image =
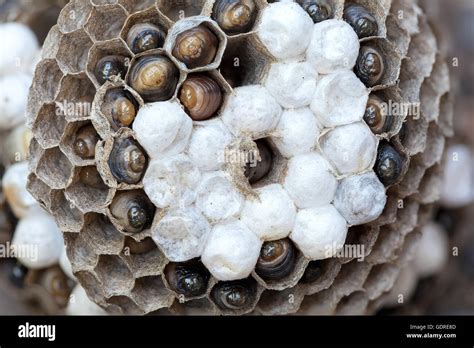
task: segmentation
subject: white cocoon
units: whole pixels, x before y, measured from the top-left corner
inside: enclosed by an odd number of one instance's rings
[[[259,257],[261,247],[263,243],[240,221],[235,221],[215,225],[210,234],[201,259],[203,263],[213,276],[221,281],[227,281],[241,279],[248,277],[254,268]]]
[[[279,59],[284,60],[297,57],[303,54],[308,47],[311,31],[313,26],[313,22],[307,13],[298,4],[290,2],[279,2],[271,4],[263,10],[260,23],[257,28],[257,35],[264,45],[273,56]]]
[[[24,218],[20,220],[15,230],[12,242],[12,247],[16,254],[18,261],[28,268],[33,269],[39,269],[48,267],[58,263],[64,247],[64,243],[62,235],[53,218],[45,212],[40,207],[36,207],[29,212]]]
[[[220,169],[224,163],[225,156],[224,152],[227,146],[232,142],[234,138],[227,128],[220,119],[217,119],[202,123],[195,124],[189,143],[189,146],[187,151],[190,158],[199,169],[203,171],[211,171]]]
[[[70,296],[68,304],[65,311],[67,315],[107,315],[107,312],[91,300],[88,297],[84,289],[78,284],[73,290]]]
[[[386,198],[385,187],[379,180],[373,171],[360,175],[356,175],[345,178],[339,184],[334,201],[334,205],[350,225],[355,225],[364,224],[378,218],[383,211],[386,203]]]
[[[296,209],[294,204],[290,197],[283,187],[279,184],[273,184],[257,189],[258,198],[247,199],[241,214],[241,221],[261,239],[265,241],[281,239],[287,237],[292,229],[296,213]]]
[[[377,150],[377,139],[365,124],[361,122],[351,124],[337,127],[325,134],[320,139],[320,146],[325,157],[331,161],[341,175],[352,174],[357,174],[366,170],[374,163]]]
[[[182,208],[174,208],[167,212],[167,213],[152,230],[152,238],[156,244],[160,246],[162,250],[170,261],[177,262],[183,262],[201,256],[210,227],[208,222],[202,214],[194,207],[184,207]]]
[[[182,154],[161,158],[152,159],[150,163],[143,179],[144,189],[150,199],[157,207],[162,208],[189,205],[193,203],[196,197],[196,189],[199,184],[201,177],[201,173],[194,165],[186,155]]]
[[[253,136],[259,136],[266,135],[275,128],[280,118],[282,110],[281,107],[264,86],[256,85],[252,85],[235,88],[231,95],[222,115],[222,120],[232,133],[236,135],[245,134]]]
[[[307,59],[316,69],[320,74],[328,74],[342,69],[349,70],[353,68],[356,62],[360,48],[359,39],[352,27],[346,21],[334,19],[330,19],[321,22],[314,25],[307,53]]]
[[[295,156],[289,160],[287,175],[284,183],[284,187],[295,203],[298,208],[307,208],[327,205],[331,203],[334,197],[338,183],[332,172],[331,166],[322,156],[315,152]]]
[[[33,78],[29,75],[24,73],[18,72],[19,73],[10,74],[0,77],[0,90],[2,94],[0,101],[0,130],[7,130],[25,122],[25,117],[29,88]]]
[[[2,38],[0,41],[0,75],[15,71],[28,71],[36,55],[39,46],[35,35],[29,27],[23,24],[11,22],[9,23],[0,24],[0,37]]]
[[[365,86],[352,71],[340,71],[340,72],[328,75],[322,78],[317,85],[315,93],[311,103],[311,109],[315,114],[323,125],[327,127],[332,127],[351,123],[361,121],[364,115],[367,104],[369,93]]]
[[[441,271],[447,262],[450,248],[446,233],[440,225],[433,222],[430,222],[422,228],[422,235],[415,254],[414,263],[415,269],[418,276],[423,277],[429,276]]]
[[[185,112],[178,103],[169,101],[157,102],[144,105],[139,111],[133,124],[133,129],[139,142],[145,149],[151,158],[157,158],[166,155],[171,155],[180,153],[186,148],[192,129],[192,120]]]
[[[219,171],[205,174],[197,190],[197,194],[196,205],[201,212],[211,221],[216,222],[226,220],[238,216],[241,211],[244,200],[244,197],[230,181],[224,172]]]
[[[323,207],[304,209],[300,210],[297,214],[294,227],[290,237],[306,257],[312,260],[317,260],[330,258],[336,256],[338,252],[342,249],[346,238],[348,228],[345,220],[335,208],[331,204]]]
[[[7,168],[2,180],[2,186],[5,197],[11,208],[15,216],[20,219],[28,215],[30,208],[37,205],[36,201],[26,189],[29,172],[28,167],[28,162],[24,161],[12,165]]]
[[[284,110],[282,114],[279,122],[273,134],[272,138],[273,142],[281,154],[283,156],[288,158],[297,155],[309,152],[316,146],[317,139],[322,128],[314,115],[308,107],[303,108]]]
[[[291,62],[287,63],[275,63],[271,65],[265,84],[266,87],[275,99],[285,108],[298,108],[309,105],[313,98],[316,87],[317,73],[313,66],[307,62]]]

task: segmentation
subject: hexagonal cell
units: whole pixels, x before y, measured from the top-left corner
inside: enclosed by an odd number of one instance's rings
[[[211,18],[216,21],[223,31],[228,35],[239,35],[252,31],[256,25],[260,10],[267,6],[267,2],[259,0],[235,0],[231,1],[227,0],[216,0],[213,5],[212,9]]]
[[[283,290],[284,291],[269,290],[265,290],[261,295],[257,310],[264,315],[283,315],[295,313],[297,312],[304,298],[304,293],[300,287],[296,286],[296,287]]]
[[[82,285],[89,299],[90,299],[103,307],[103,299],[105,295],[102,289],[102,286],[96,275],[93,271],[82,270],[74,273],[74,274],[79,283]]]
[[[385,23],[387,15],[390,9],[390,4],[387,2],[376,2],[364,0],[353,0],[346,4],[344,11],[344,18],[355,30],[361,40],[365,40],[375,36],[385,37],[387,32]],[[360,12],[364,13],[364,12],[373,17],[375,21],[374,26],[366,25],[362,29],[358,22]]]
[[[87,119],[90,115],[92,107],[92,103],[95,92],[95,88],[85,73],[79,73],[81,74],[67,75],[62,79],[59,92],[55,100],[58,114],[64,117],[69,121],[74,120],[80,120]]]
[[[81,233],[64,233],[64,238],[67,249],[66,247],[67,256],[71,263],[73,271],[92,271],[97,264],[98,260],[98,256],[91,247],[86,240],[84,235]]]
[[[130,16],[127,20],[123,28],[120,36],[128,45],[132,52],[137,54],[150,49],[162,48],[168,30],[172,24],[169,20],[154,7],[147,10],[136,13]],[[153,25],[146,27],[133,27],[140,24],[148,24]],[[129,31],[133,28],[133,32]]]
[[[113,308],[118,312],[114,314],[136,315],[142,315],[146,313],[132,300],[132,299],[127,296],[123,295],[125,296],[113,296],[107,299],[106,300],[107,303],[117,306]]]
[[[134,286],[134,277],[124,262],[118,256],[108,255],[100,255],[98,263],[95,268],[98,278],[103,285],[106,297],[119,296],[128,294]]]
[[[246,278],[248,279],[224,282],[219,282],[212,288],[210,297],[213,302],[220,310],[223,314],[240,315],[250,313],[255,307],[260,297],[262,290],[253,278]]]
[[[130,64],[130,68],[127,74],[126,80],[129,86],[136,91],[145,102],[167,101],[176,95],[177,87],[180,82],[184,79],[185,74],[179,70],[162,49],[152,49],[139,54],[133,58]]]
[[[113,192],[104,183],[95,166],[88,166],[84,167],[78,167],[76,171],[76,175],[70,186],[66,189],[65,194],[68,199],[81,211],[84,213],[91,212],[102,212],[112,199]]]
[[[150,237],[147,237],[141,241],[137,241],[130,237],[125,237],[125,246],[121,254],[122,258],[127,264],[136,278],[151,276],[157,276],[161,274],[165,266],[168,261],[162,252],[158,249],[156,245]]]
[[[156,208],[150,201],[144,191],[140,190],[130,190],[126,191],[118,191],[115,196],[112,202],[108,208],[107,213],[112,222],[120,231],[126,235],[134,235],[135,239],[139,239],[150,230],[148,230],[152,223],[154,218]]]
[[[90,16],[84,28],[95,41],[103,41],[113,39],[119,37],[120,32],[127,17],[127,14],[123,7],[117,4],[112,4],[110,5],[102,5],[94,7],[91,12]]]
[[[338,259],[333,258],[324,260],[312,261],[308,264],[300,282],[305,289],[306,294],[312,295],[318,292],[331,286],[331,285],[338,274],[341,268],[341,264]]]
[[[264,242],[260,254],[255,270],[252,274],[255,279],[267,289],[281,290],[295,286],[303,275],[309,261],[305,259],[301,252],[296,248],[291,240],[287,239],[283,240]]]
[[[28,177],[27,188],[30,193],[38,202],[45,210],[49,210],[50,205],[50,201],[48,198],[51,191],[51,188],[48,186],[33,173],[30,173]]]
[[[122,128],[117,133],[115,138],[110,138],[103,142],[99,142],[96,148],[96,157],[98,169],[104,181],[108,186],[123,189],[142,188],[141,180],[148,166],[148,156],[145,151],[133,137],[133,133],[131,129],[127,128]]]
[[[225,35],[215,22],[204,16],[196,16],[181,20],[169,30],[165,43],[164,48],[170,57],[181,70],[187,72],[208,71],[218,68],[227,45],[227,39]]]
[[[401,61],[401,57],[393,45],[387,40],[383,38],[376,38],[362,44],[360,49],[359,54],[354,70],[355,73],[359,78],[367,87],[386,86],[391,86],[395,85],[399,77]]]
[[[187,114],[195,121],[204,121],[212,118],[221,113],[227,97],[231,92],[230,88],[221,75],[216,71],[212,71],[208,73],[195,73],[187,75],[186,79],[181,86],[178,92],[178,96],[181,103],[184,107]]]
[[[51,194],[51,211],[59,227],[62,231],[75,232],[79,232],[82,228],[84,224],[84,217],[81,211],[78,210],[65,196],[63,190],[54,190]]]
[[[174,292],[179,299],[180,302],[202,297],[206,295],[209,285],[210,273],[198,259],[194,259],[187,262],[179,263],[169,263],[166,267],[164,273],[163,272],[166,286]]]
[[[87,55],[89,50],[93,43],[86,32],[82,30],[80,30],[62,36],[57,44],[58,50],[56,57],[62,70],[67,73],[77,73],[85,71],[87,60]]]
[[[63,189],[67,187],[72,180],[73,172],[73,166],[64,154],[60,150],[58,147],[46,150],[40,160],[36,169],[36,174],[45,184],[54,189]]]
[[[60,144],[61,149],[67,156],[74,165],[83,166],[95,164],[95,147],[100,138],[90,121],[79,121],[69,123],[66,128]]]
[[[101,60],[106,57],[114,58],[107,60],[109,71],[120,71],[119,75],[123,80],[125,78],[129,63],[132,56],[132,52],[128,48],[123,40],[119,39],[114,39],[104,42],[96,42],[91,48],[89,52],[87,65],[86,66],[86,71],[90,79],[97,88],[101,85],[96,75],[96,67]]]
[[[41,107],[41,103],[49,102],[53,101],[58,91],[60,82],[63,76],[63,74],[55,59],[46,59],[39,62],[36,68],[31,89],[35,91],[30,96],[28,112],[32,115],[36,116],[36,111]]]
[[[269,53],[257,43],[253,36],[246,35],[240,38],[230,39],[224,54],[219,70],[231,87],[235,88],[240,86],[244,86],[262,83],[267,74],[273,59]]]
[[[82,232],[84,238],[96,254],[103,255],[117,255],[122,251],[124,244],[124,237],[112,224],[107,217],[101,214],[93,213],[86,215],[85,224],[88,228],[83,229]]]
[[[341,299],[336,308],[336,315],[362,315],[366,314],[367,305],[369,301],[364,292],[362,291],[357,291]]]
[[[43,44],[42,53],[42,58],[45,59],[54,59],[56,56],[59,49],[58,43],[62,34],[60,30],[58,25],[54,25],[50,30]]]
[[[33,125],[32,132],[39,144],[46,149],[58,146],[62,135],[66,126],[67,122],[64,116],[60,111],[60,108],[54,103],[49,103],[43,105],[39,111],[36,119]]]
[[[97,101],[100,106],[101,116],[105,116],[106,122],[109,122],[109,127],[104,126],[100,128],[109,128],[109,131],[116,131],[123,127],[132,128],[133,122],[137,114],[140,107],[140,102],[136,99],[140,97],[127,86],[121,87],[117,87],[109,86],[109,87],[103,96],[104,97]]]
[[[156,3],[160,11],[165,15],[172,21],[177,21],[188,17],[200,15],[202,11],[206,0],[158,0]]]
[[[37,166],[40,159],[44,152],[44,150],[37,141],[34,137],[30,140],[30,141],[27,158],[28,156],[28,169],[30,172],[34,172]]]
[[[58,18],[58,26],[62,33],[69,33],[78,30],[82,28],[86,22],[92,9],[92,7],[89,1],[77,0],[71,0],[63,9],[60,14]]]
[[[135,286],[132,291],[131,295],[134,300],[145,312],[150,312],[169,307],[173,303],[174,297],[172,293],[166,288],[160,276],[153,276],[151,277],[144,277],[136,279]]]

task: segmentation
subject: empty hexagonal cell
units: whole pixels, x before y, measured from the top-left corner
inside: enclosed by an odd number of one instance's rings
[[[92,248],[96,254],[103,255],[117,255],[122,251],[124,244],[124,236],[117,230],[105,215],[92,213],[86,215],[85,222],[87,228],[83,229],[82,233],[84,238]]]
[[[80,121],[78,122],[72,122],[68,124],[66,128],[60,144],[61,150],[66,154],[73,164],[78,165],[91,165],[95,164],[95,151],[96,145],[100,138],[90,121]]]
[[[124,262],[118,256],[106,255],[100,255],[98,263],[95,270],[99,279],[103,285],[106,297],[125,295],[131,291],[134,285],[134,277]]]
[[[176,293],[179,298],[180,302],[190,299],[197,298],[205,296],[209,285],[210,273],[198,259],[194,259],[187,262],[179,263],[170,263],[165,267],[164,275],[167,287]]]
[[[28,151],[28,168],[30,172],[34,172],[37,166],[40,159],[44,152],[44,149],[43,149],[35,138],[31,138]]]
[[[127,191],[118,191],[116,194],[107,210],[111,220],[118,229],[127,235],[138,235],[142,232],[150,227],[154,218],[156,208],[150,201],[144,191],[140,190],[129,190]]]
[[[95,166],[87,166],[85,167],[77,167],[75,177],[73,181],[65,191],[66,196],[77,208],[83,212],[102,212],[112,199],[112,193],[107,185],[105,185]]]
[[[218,68],[220,64],[227,43],[227,39],[225,35],[215,22],[204,16],[196,16],[181,20],[169,30],[165,43],[164,48],[179,68],[184,72],[206,71]]]
[[[103,41],[117,38],[127,17],[127,13],[122,6],[115,4],[108,5],[102,5],[94,7],[91,12],[90,16],[84,29],[89,33],[94,40],[99,41]]]
[[[62,36],[57,44],[58,48],[58,52],[56,58],[62,70],[67,73],[78,73],[84,71],[86,67],[88,52],[93,43],[86,32],[82,30],[79,30]]]
[[[131,50],[136,54],[152,49],[161,48],[163,47],[165,38],[167,34],[168,28],[172,25],[169,21],[163,14],[159,13],[155,7],[152,7],[147,10],[136,13],[130,16],[127,20],[121,32],[121,37],[127,44]]]
[[[72,32],[81,29],[85,24],[87,20],[92,9],[92,7],[89,1],[77,0],[73,0],[65,6],[61,12],[58,19],[58,25],[62,33],[67,33]]]
[[[81,211],[78,210],[73,203],[70,202],[65,196],[63,190],[54,190],[51,195],[51,211],[59,227],[63,231],[74,232],[78,232],[82,229],[84,222],[84,217]]]
[[[98,87],[103,84],[106,80],[110,80],[114,78],[114,76],[119,76],[124,80],[132,54],[124,42],[120,39],[114,39],[106,42],[98,42],[93,45],[90,50],[86,67],[86,71],[89,77],[96,87]]]
[[[157,6],[162,13],[166,15],[169,19],[173,21],[177,21],[184,18],[194,16],[201,14],[204,5],[206,1],[204,0],[157,0]]]
[[[173,303],[174,297],[172,293],[166,288],[160,276],[154,276],[150,277],[144,277],[136,279],[135,286],[132,291],[131,295],[135,302],[146,312],[156,311],[161,308],[167,308]]]
[[[106,298],[106,302],[113,305],[111,309],[113,313],[117,314],[134,315],[142,315],[146,313],[131,299],[127,296],[123,295],[124,296],[113,296],[107,299]]]
[[[294,245],[292,241],[287,238],[279,240],[266,242],[262,246],[253,276],[267,289],[281,290],[295,286],[305,271],[308,262],[301,253]]]
[[[79,73],[81,74],[67,75],[62,79],[60,89],[56,99],[57,113],[69,120],[80,120],[88,118],[90,115],[95,92],[95,87],[85,73]]]
[[[63,154],[58,147],[46,150],[40,160],[36,169],[36,175],[51,188],[56,189],[63,189],[67,187],[72,180],[73,170],[73,166],[64,154]]]
[[[125,237],[125,245],[121,254],[122,260],[123,258],[136,278],[150,276],[156,276],[161,274],[165,266],[168,261],[162,252],[157,247],[153,240],[149,236],[139,242],[130,237]]]
[[[98,256],[90,245],[86,240],[85,236],[81,233],[64,233],[64,237],[65,243],[67,247],[66,250],[68,258],[71,263],[73,271],[92,271],[96,265],[98,261]]]
[[[283,315],[296,313],[300,307],[305,295],[301,287],[296,286],[296,287],[283,290],[283,291],[270,290],[266,290],[262,293],[259,301],[257,311],[264,315]]]
[[[43,105],[39,111],[36,119],[33,125],[33,134],[40,145],[44,148],[50,148],[58,145],[67,123],[65,117],[60,113],[56,104],[54,103],[49,103]]]
[[[50,205],[50,202],[48,198],[51,191],[51,188],[48,186],[33,173],[30,173],[28,177],[27,188],[30,193],[38,202],[42,207],[48,210]]]
[[[186,79],[181,86],[178,92],[178,96],[181,103],[184,107],[187,114],[195,121],[205,121],[219,114],[227,95],[231,93],[230,88],[219,73],[215,71],[207,73],[196,73],[187,75]]]
[[[248,279],[224,282],[219,282],[212,288],[210,297],[213,302],[220,310],[224,314],[233,314],[233,315],[250,313],[254,308],[260,297],[262,289],[259,288],[255,280],[251,278],[246,278]]]
[[[60,30],[58,25],[54,25],[50,30],[43,44],[42,53],[42,58],[47,59],[53,59],[55,58],[59,48],[57,44],[62,34]]]
[[[58,91],[60,82],[63,76],[63,73],[55,60],[51,59],[46,59],[39,62],[36,68],[31,89],[35,91],[30,98],[32,98],[29,102],[29,106],[33,105],[38,109],[41,105],[38,103],[53,101]],[[36,112],[32,113],[36,115]],[[29,110],[32,111],[31,107]]]
[[[366,310],[367,306],[369,300],[363,291],[357,291],[341,299],[336,308],[336,315],[362,315],[366,314]]]
[[[267,51],[259,46],[253,36],[245,36],[240,38],[230,39],[226,49],[219,69],[222,75],[232,88],[261,83],[267,74],[273,59]]]

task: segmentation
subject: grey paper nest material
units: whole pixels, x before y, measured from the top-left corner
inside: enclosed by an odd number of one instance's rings
[[[292,103],[304,103],[304,92],[272,98],[260,85],[270,79],[272,63],[286,61],[294,51],[281,49],[279,41],[275,44],[259,30],[272,21],[271,12],[279,7],[264,1],[255,1],[255,24],[238,33],[225,34],[214,20],[216,1],[186,1],[173,5],[169,1],[103,1],[72,1],[62,11],[58,23],[49,33],[30,93],[28,115],[34,136],[31,146],[29,189],[41,204],[52,213],[63,232],[74,273],[90,298],[111,312],[133,314],[166,313],[214,314],[367,313],[377,308],[380,297],[390,289],[401,267],[410,256],[419,235],[419,227],[429,215],[430,206],[436,199],[445,136],[450,136],[450,121],[448,68],[438,50],[436,36],[416,1],[352,1],[363,5],[375,18],[377,30],[358,42],[356,33],[349,29],[357,42],[353,65],[359,52],[381,52],[385,69],[379,77],[358,62],[357,74],[366,84],[361,95],[351,72],[340,72],[341,78],[355,88],[346,96],[365,109],[364,92],[398,105],[420,105],[419,114],[400,111],[390,124],[372,135],[361,119],[349,119],[351,115],[317,103],[310,107],[321,123],[313,140],[318,155],[308,157],[319,171],[326,158],[334,168],[320,175],[330,192],[333,180],[346,180],[346,188],[357,184],[358,174],[373,175],[372,166],[385,186],[387,198],[384,211],[361,217],[341,203],[337,212],[332,205],[318,211],[319,216],[336,218],[339,233],[345,238],[349,224],[346,245],[360,245],[365,258],[361,263],[353,257],[321,257],[321,252],[306,246],[304,222],[299,225],[299,236],[292,230],[293,269],[281,277],[272,281],[256,268],[246,280],[230,280],[230,268],[208,267],[212,275],[197,261],[181,262],[201,255],[199,235],[222,217],[214,210],[201,207],[206,220],[196,208],[172,207],[173,195],[162,197],[147,184],[147,178],[119,169],[126,165],[161,172],[160,179],[179,173],[178,183],[188,189],[197,175],[183,152],[192,127],[215,127],[219,136],[220,118],[235,136],[228,147],[248,154],[257,150],[261,161],[267,150],[273,155],[272,169],[265,178],[252,185],[247,178],[259,176],[258,171],[244,173],[245,163],[227,163],[222,170],[231,184],[230,190],[217,176],[216,183],[230,192],[228,205],[222,214],[236,215],[232,208],[242,197],[247,201],[277,196],[283,208],[272,230],[259,231],[257,239],[240,220],[226,225],[215,225],[203,255],[203,264],[210,266],[215,249],[208,247],[226,236],[247,243],[249,253],[264,241],[288,237],[285,222],[293,216],[285,206],[287,201],[299,214],[309,206],[333,201],[331,194],[318,195],[308,204],[307,195],[314,191],[301,190],[298,179],[291,181],[294,146],[279,142],[272,117],[281,113],[281,105],[290,113]],[[218,116],[202,122],[189,104],[186,110],[193,118],[194,124],[181,107],[184,86],[194,72],[206,72],[220,88],[224,104],[214,109]],[[133,26],[142,23],[151,23],[168,35],[160,47],[136,54],[127,38]],[[136,78],[136,69],[157,60],[163,61],[160,72],[174,78],[172,88],[150,96]],[[211,47],[216,39],[215,52],[207,61],[196,64],[195,55],[181,57],[174,49],[181,42],[188,48],[197,43],[181,36],[181,32],[198,27],[211,33],[199,37]],[[120,114],[120,124],[110,117],[107,101],[115,90],[126,96],[128,108],[141,109],[131,130],[127,112]],[[337,145],[348,131],[367,136],[366,141],[342,142],[347,147],[367,148],[360,158],[346,160]],[[315,48],[307,56],[322,70],[343,66],[345,57],[333,58]],[[343,23],[344,1],[327,1],[333,20],[327,29],[345,32],[349,26]],[[156,128],[156,122],[143,123],[148,111],[177,131],[175,137],[165,144],[169,132]],[[321,95],[336,93],[341,82],[325,75]],[[384,175],[385,156],[397,156],[397,175]],[[235,102],[240,97],[269,101],[255,108]],[[174,160],[156,165],[156,155],[160,151],[172,153]],[[67,105],[85,105],[92,102],[92,109],[67,112]],[[304,23],[290,21],[292,15],[302,9],[292,7],[287,21],[302,31]],[[180,276],[188,280],[186,296],[174,280]],[[194,202],[192,191],[182,189],[179,200]],[[118,211],[132,202],[141,209],[130,209],[125,217]],[[174,236],[178,233],[191,241],[177,246]],[[113,153],[119,149],[127,149],[130,157],[123,159]],[[300,220],[311,222],[313,217],[308,211],[301,213]],[[252,124],[244,124],[246,116],[255,114]],[[88,156],[88,141],[97,142]],[[283,185],[291,194],[294,203],[283,193]],[[148,136],[149,129],[164,133]],[[209,160],[199,156],[201,167]],[[142,218],[154,214],[153,222]],[[342,100],[340,108],[352,103]],[[247,217],[256,214],[247,208]],[[118,75],[103,83],[108,75]],[[326,112],[336,112],[329,120]],[[284,134],[288,130],[283,126],[278,130]],[[252,260],[241,259],[253,267]],[[279,94],[277,83],[273,95]],[[304,8],[308,1],[299,1]],[[269,141],[266,147],[259,140]],[[177,22],[183,15],[191,16]]]

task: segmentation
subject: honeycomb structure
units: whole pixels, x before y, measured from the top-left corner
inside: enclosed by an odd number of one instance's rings
[[[124,191],[144,195],[142,179],[132,183],[121,182],[111,171],[109,160],[115,146],[122,141],[138,141],[131,127],[115,128],[104,111],[104,102],[108,93],[117,89],[128,92],[142,109],[147,103],[130,85],[130,70],[142,56],[159,55],[168,57],[179,71],[179,78],[171,100],[180,103],[178,93],[186,79],[196,73],[206,73],[218,83],[225,98],[214,119],[221,117],[235,88],[264,83],[271,65],[277,61],[255,34],[263,11],[272,1],[255,0],[258,12],[254,26],[243,34],[227,35],[212,18],[214,1],[194,1],[72,0],[62,11],[57,25],[52,28],[45,42],[42,59],[36,70],[28,105],[28,123],[32,127],[34,137],[30,145],[30,173],[28,186],[31,193],[55,218],[63,233],[74,274],[90,298],[111,313],[134,314],[299,314],[369,313],[377,309],[384,294],[390,290],[401,268],[411,256],[419,236],[419,228],[429,215],[431,205],[437,199],[445,137],[451,135],[448,69],[439,50],[435,33],[415,0],[350,1],[364,6],[377,18],[378,34],[360,39],[361,47],[371,44],[384,53],[387,66],[379,84],[368,88],[370,93],[386,100],[415,104],[420,103],[421,118],[404,113],[386,133],[371,135],[375,146],[390,143],[403,158],[402,174],[399,180],[387,186],[387,201],[382,216],[369,223],[350,227],[345,244],[363,246],[363,261],[347,257],[310,261],[296,248],[296,265],[290,274],[279,280],[264,280],[255,271],[243,281],[252,294],[251,301],[242,309],[224,309],[216,303],[216,291],[223,284],[210,274],[205,293],[198,296],[183,296],[174,289],[166,275],[166,269],[172,264],[162,247],[151,240],[152,233],[168,211],[156,207],[153,222],[139,233],[130,233],[114,214],[110,206]],[[189,68],[172,54],[172,47],[182,29],[203,24],[220,40],[213,62],[203,67]],[[233,142],[241,150],[255,149],[255,140],[267,139],[275,157],[270,174],[255,185],[236,179],[238,189],[246,196],[255,195],[255,190],[285,180],[289,160],[277,151],[269,133]],[[130,28],[137,23],[152,23],[167,32],[164,47],[135,54],[125,42]],[[94,70],[100,59],[113,54],[123,57],[127,74],[100,84]],[[78,130],[92,126],[98,139],[93,158],[78,157],[73,148]],[[332,18],[343,19],[345,0],[328,0],[333,10]],[[67,112],[65,102],[85,106],[92,102],[92,108]],[[85,173],[99,174],[100,180],[90,183]],[[371,171],[376,159],[374,155],[362,172]],[[243,173],[232,166],[226,170],[243,178]],[[194,127],[198,127],[211,121],[193,121]],[[321,131],[321,142],[333,128]],[[335,171],[338,181],[346,176]],[[236,57],[241,64],[233,67]]]

